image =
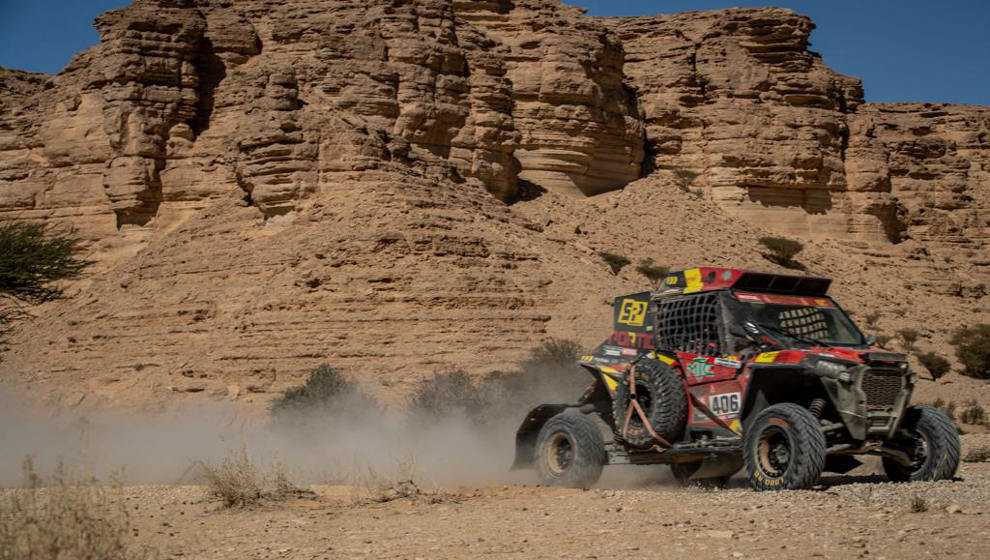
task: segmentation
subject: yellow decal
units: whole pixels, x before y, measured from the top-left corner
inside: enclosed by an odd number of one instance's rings
[[[580,361],[586,362],[590,362],[593,360],[593,356],[587,355],[586,356],[582,356],[580,357]]]
[[[683,271],[686,283],[686,286],[682,293],[693,293],[701,290],[703,286],[700,269],[696,268]]]
[[[736,433],[741,435],[741,424],[739,420],[735,418],[729,425],[730,428]]]
[[[780,351],[774,351],[772,352],[765,352],[760,354],[755,358],[754,362],[761,363],[767,363],[774,362],[776,358]]]
[[[602,378],[610,394],[611,393],[615,393],[618,383],[616,380],[607,375],[603,373]]]
[[[644,321],[648,305],[647,302],[640,301],[633,299],[624,299],[620,307],[620,312],[618,320],[619,323],[627,324],[633,326],[642,326]]]
[[[670,366],[674,365],[675,362],[676,361],[666,356],[660,354],[656,354],[657,359]]]

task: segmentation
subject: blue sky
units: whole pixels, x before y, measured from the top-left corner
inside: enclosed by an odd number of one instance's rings
[[[990,105],[990,0],[804,0],[787,1],[705,0],[575,0],[570,3],[589,8],[589,15],[635,15],[733,7],[775,5],[789,8],[813,18],[818,27],[812,35],[812,49],[822,54],[826,63],[841,73],[863,78],[868,101],[937,101]],[[104,11],[129,4],[124,0],[0,0],[0,66],[52,73],[57,72],[68,63],[74,53],[98,42],[98,34],[92,26],[92,19]]]

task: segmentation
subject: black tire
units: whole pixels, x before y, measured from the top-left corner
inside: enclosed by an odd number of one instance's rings
[[[812,413],[797,404],[789,403],[779,403],[764,409],[748,424],[743,437],[743,457],[750,484],[757,491],[799,489],[809,488],[817,482],[824,468],[826,452],[826,440],[818,421]]]
[[[681,379],[676,370],[660,361],[652,359],[643,359],[636,363],[634,371],[637,398],[654,431],[661,437],[669,441],[681,440],[686,423],[688,409],[687,395]],[[619,385],[613,398],[612,411],[616,433],[621,435],[630,396],[628,381],[624,379]],[[643,447],[654,443],[651,435],[645,428],[638,414],[634,413],[630,420],[629,429],[624,439],[630,445]]]
[[[586,415],[575,412],[564,412],[549,419],[539,432],[535,451],[536,455],[535,460],[541,483],[560,486],[585,488],[592,485],[599,479],[607,459],[604,441],[601,431],[593,419]]]
[[[726,486],[732,476],[721,476],[699,479],[691,479],[690,477],[696,473],[701,466],[702,461],[687,463],[675,463],[670,465],[671,471],[677,483],[683,486],[695,486],[705,488],[721,488]]]
[[[899,482],[944,480],[953,478],[958,468],[960,460],[960,442],[956,428],[952,420],[940,410],[927,406],[912,406],[907,409],[899,431],[908,433],[910,438],[902,437],[888,443],[888,446],[908,454],[912,461],[912,465],[904,465],[892,458],[885,456],[882,460],[885,472],[891,481]]]

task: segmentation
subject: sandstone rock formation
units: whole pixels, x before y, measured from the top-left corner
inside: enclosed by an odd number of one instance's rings
[[[328,361],[403,392],[423,374],[459,367],[477,373],[508,367],[528,348],[550,334],[595,343],[607,325],[607,297],[644,286],[631,269],[614,277],[595,255],[602,249],[676,266],[704,263],[768,268],[754,239],[770,231],[809,241],[809,270],[844,277],[836,286],[858,309],[900,308],[913,301],[933,344],[941,344],[961,312],[985,317],[990,265],[986,249],[990,212],[990,109],[947,105],[864,103],[860,80],[836,74],[808,49],[813,22],[786,9],[744,9],[600,20],[553,0],[138,0],[96,19],[102,42],[77,56],[57,77],[0,69],[0,219],[42,219],[76,227],[101,263],[72,300],[42,308],[36,321],[25,324],[0,366],[0,380],[52,388],[55,400],[76,401],[58,386],[64,378],[77,379],[84,398],[115,401],[203,393],[256,402],[298,380],[315,362]]]

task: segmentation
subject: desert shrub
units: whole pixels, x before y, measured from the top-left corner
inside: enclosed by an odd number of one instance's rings
[[[905,328],[897,330],[897,334],[901,339],[903,341],[906,348],[913,348],[914,344],[920,336],[920,332],[918,330],[910,328]]]
[[[986,413],[983,407],[977,402],[975,400],[964,403],[964,407],[960,413],[959,419],[963,423],[973,425],[982,425],[986,423],[987,419]]]
[[[933,407],[940,410],[944,413],[951,419],[955,420],[955,413],[957,408],[957,404],[953,401],[947,402],[940,398],[938,398],[930,405]]]
[[[876,343],[880,347],[885,349],[893,337],[887,334],[881,333],[877,333],[873,335]]]
[[[924,353],[918,354],[917,357],[922,366],[926,368],[933,380],[939,379],[950,370],[950,364],[948,360],[935,352],[930,351]]]
[[[963,365],[962,373],[968,376],[981,379],[990,379],[990,324],[983,323],[967,327],[962,327],[955,331],[950,341],[956,348],[956,356]]]
[[[928,501],[923,497],[919,495],[913,495],[909,502],[909,508],[910,512],[915,513],[920,513],[928,511],[929,507]]]
[[[573,368],[574,362],[582,355],[582,348],[577,342],[567,339],[550,339],[532,349],[528,358],[520,363],[523,369],[554,367],[562,367]]]
[[[973,447],[963,457],[963,462],[985,462],[990,461],[990,448],[986,447]]]
[[[758,241],[770,251],[765,256],[774,262],[786,266],[791,267],[795,265],[794,259],[804,248],[803,244],[798,241],[782,237],[769,236],[759,237]]]
[[[154,557],[154,551],[146,547],[137,547],[128,542],[132,524],[120,492],[120,485],[100,486],[87,479],[69,475],[60,464],[50,478],[39,476],[29,458],[24,461],[24,488],[0,490],[0,560],[28,559],[37,560],[122,560]]]
[[[581,346],[574,341],[563,339],[551,339],[532,349],[527,357],[514,370],[493,372],[476,382],[463,372],[443,372],[420,384],[410,400],[408,409],[411,414],[436,417],[457,416],[466,417],[476,424],[489,426],[502,422],[518,422],[520,417],[536,405],[545,402],[572,402],[588,384],[588,378],[575,364],[581,353]]]
[[[72,230],[49,229],[45,224],[20,222],[0,223],[0,295],[4,301],[0,301],[0,342],[9,334],[9,326],[14,320],[26,316],[21,304],[36,304],[62,297],[64,292],[57,282],[79,277],[92,261],[77,258],[81,241],[73,235]]]
[[[598,254],[609,266],[613,274],[618,274],[621,270],[623,268],[632,262],[625,256],[605,251],[598,252]]]
[[[670,271],[669,267],[660,265],[655,265],[653,259],[647,258],[640,261],[639,265],[637,266],[636,271],[655,284],[666,277]]]
[[[80,251],[81,240],[73,236],[72,230],[52,230],[44,224],[19,222],[11,222],[0,225],[0,292],[29,303],[39,303],[63,296],[62,288],[53,284],[61,280],[77,278],[92,261],[80,259],[76,256]]]
[[[476,383],[463,371],[451,371],[438,373],[431,378],[420,383],[412,397],[409,404],[409,411],[415,414],[424,414],[429,416],[440,417],[451,415],[460,415],[468,417],[476,417],[486,404],[482,392]]]
[[[207,487],[208,493],[212,496],[220,499],[226,508],[240,507],[244,508],[258,505],[264,500],[279,500],[294,496],[309,494],[291,482],[288,476],[278,463],[273,464],[267,473],[261,473],[250,459],[246,448],[242,447],[239,451],[229,453],[221,462],[214,464],[199,461],[195,465]]]
[[[380,413],[380,408],[374,399],[367,396],[354,381],[347,379],[327,364],[321,364],[312,371],[303,385],[288,389],[271,404],[271,414],[273,422],[276,426],[287,426],[300,427],[300,424],[316,419],[322,420],[329,417],[341,420],[357,422],[363,417]]]
[[[679,188],[685,192],[689,192],[691,186],[694,181],[699,175],[699,173],[688,169],[676,169],[672,171],[676,179],[676,183]]]
[[[865,315],[864,319],[867,326],[871,328],[875,328],[878,320],[881,318],[882,314],[879,312],[870,312]]]

